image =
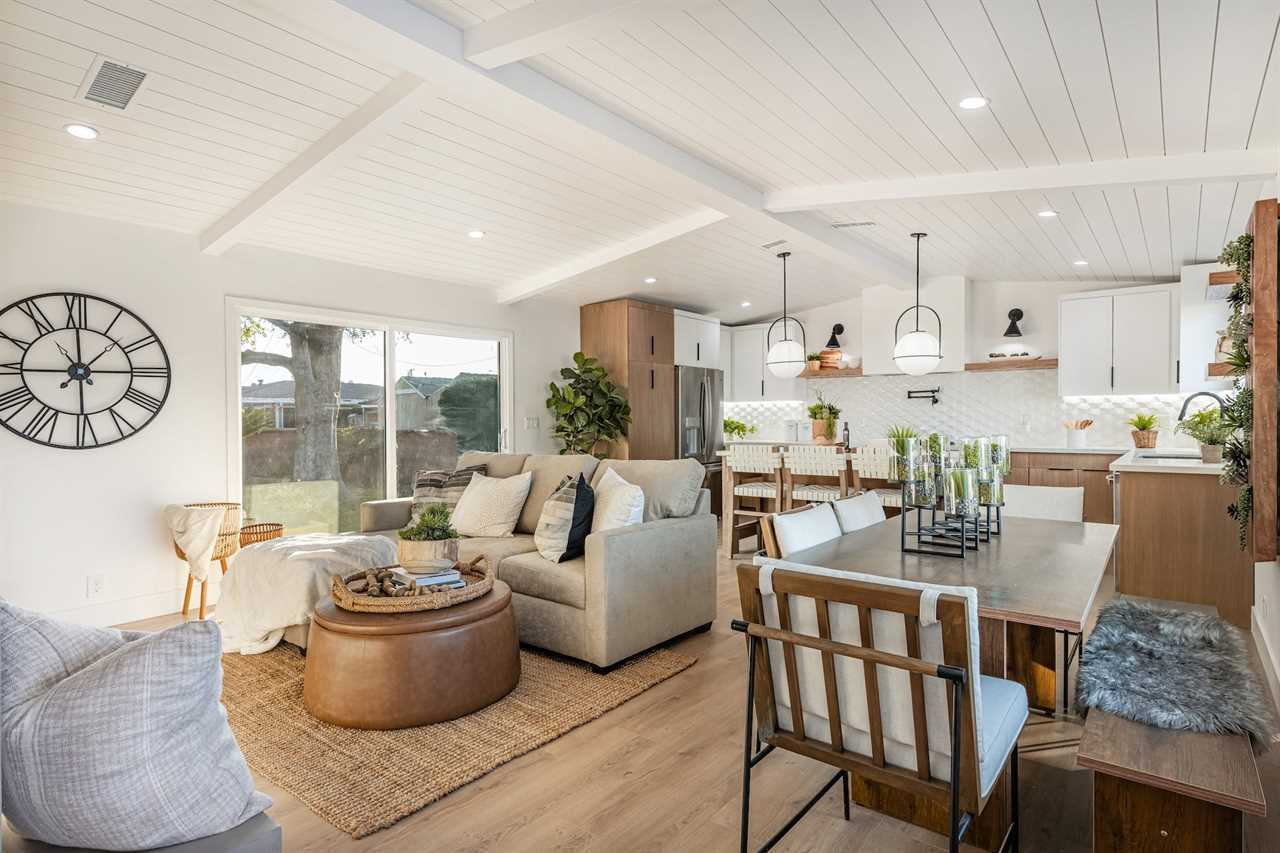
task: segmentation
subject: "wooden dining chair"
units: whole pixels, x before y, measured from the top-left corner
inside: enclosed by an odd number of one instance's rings
[[[860,486],[857,472],[851,471],[846,450],[843,446],[795,445],[784,449],[784,484],[786,491],[785,508],[790,509],[797,503],[811,503],[828,502],[848,497],[851,489],[857,490]],[[815,476],[836,478],[839,483],[794,482],[797,475],[803,477]]]
[[[755,534],[759,545],[759,520],[770,513],[784,509],[783,458],[781,451],[775,446],[765,445],[736,444],[730,446],[724,459],[730,473],[730,480],[725,511],[730,517],[726,530],[724,548],[730,556],[737,553],[741,539]],[[750,501],[759,508],[749,508],[740,499]]]
[[[953,853],[976,821],[1000,843],[1000,851],[1018,851],[1018,739],[1027,718],[1026,692],[1021,685],[980,674],[976,590],[881,579],[849,572],[780,565],[738,565],[737,576],[743,617],[731,626],[746,635],[748,668],[740,830],[740,851],[748,851],[751,770],[777,748],[828,764],[838,771],[760,850],[770,849],[839,781],[844,785],[844,814],[848,820],[850,773],[857,790],[878,802],[895,802],[898,813],[919,818],[947,837]],[[1007,773],[1010,794],[995,798],[1002,806],[983,813]]]
[[[1076,522],[1083,521],[1084,487],[1064,487],[1005,484],[1002,516]]]

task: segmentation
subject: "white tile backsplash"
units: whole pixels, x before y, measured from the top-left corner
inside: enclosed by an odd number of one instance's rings
[[[754,438],[783,440],[783,421],[794,418],[807,426],[806,407],[820,389],[825,398],[841,408],[854,444],[885,436],[889,425],[910,425],[923,432],[937,430],[953,436],[984,434],[1007,434],[1013,447],[1066,447],[1067,438],[1064,420],[1094,419],[1095,423],[1088,431],[1089,447],[1120,448],[1132,446],[1127,420],[1137,412],[1154,412],[1160,419],[1160,446],[1193,448],[1196,443],[1172,430],[1185,395],[1081,397],[1062,398],[1057,395],[1057,370],[1016,370],[990,373],[962,372],[915,377],[893,375],[804,381],[809,397],[806,401],[724,403],[725,416],[740,419],[760,430]],[[906,391],[939,388],[939,404],[932,406],[928,400],[907,400]]]

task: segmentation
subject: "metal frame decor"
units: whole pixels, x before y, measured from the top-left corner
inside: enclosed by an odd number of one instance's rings
[[[108,446],[136,434],[155,419],[167,400],[171,387],[171,369],[166,350],[150,326],[126,308],[108,299],[78,292],[48,292],[21,299],[0,310],[0,424],[13,434],[39,445],[63,449],[86,449]]]

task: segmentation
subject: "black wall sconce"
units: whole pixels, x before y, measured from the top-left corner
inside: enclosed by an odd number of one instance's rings
[[[842,334],[845,332],[845,328],[843,324],[838,323],[833,326],[830,338],[826,345],[827,348],[833,348],[837,349],[841,346],[837,336]]]
[[[1008,317],[1010,322],[1004,333],[1003,337],[1021,337],[1022,333],[1017,323],[1022,320],[1024,316],[1024,312],[1019,308],[1013,308],[1008,313]]]

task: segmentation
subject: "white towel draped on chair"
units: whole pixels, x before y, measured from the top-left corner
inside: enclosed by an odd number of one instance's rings
[[[173,540],[186,556],[191,578],[201,582],[207,580],[214,550],[226,511],[225,507],[186,507],[179,505],[167,505],[163,510],[163,517],[171,532]]]

